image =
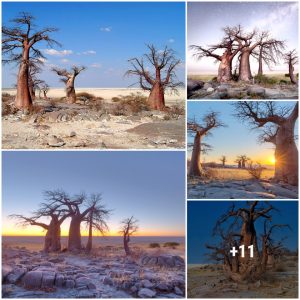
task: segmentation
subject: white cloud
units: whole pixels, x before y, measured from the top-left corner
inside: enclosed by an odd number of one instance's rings
[[[96,51],[92,50],[90,50],[82,52],[83,55],[92,55],[96,54]]]
[[[56,56],[64,56],[72,54],[74,52],[71,50],[61,50],[61,51],[53,49],[44,49],[44,52],[49,55]]]
[[[175,39],[171,38],[167,41],[170,43],[174,43],[175,41]]]
[[[105,32],[111,32],[112,31],[112,27],[102,27],[101,26],[100,31]]]
[[[64,63],[68,63],[71,62],[67,59],[61,59],[61,62]]]
[[[90,67],[95,68],[101,68],[101,64],[97,63],[94,63],[90,65]]]
[[[46,63],[47,61],[45,58],[41,57],[37,59],[39,60],[37,61],[40,61],[42,63]]]

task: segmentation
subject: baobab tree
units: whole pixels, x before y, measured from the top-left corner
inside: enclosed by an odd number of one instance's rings
[[[298,118],[298,102],[296,102],[293,108],[281,105],[273,101],[259,102],[261,101],[240,101],[233,104],[236,112],[235,115],[242,121],[248,123],[256,128],[263,128],[267,129],[260,138],[261,141],[270,142],[275,145],[275,174],[274,179],[277,181],[281,181],[293,185],[298,185],[298,150],[295,142],[294,129],[296,121]]]
[[[261,76],[262,74],[263,76],[263,63],[265,63],[269,68],[270,69],[272,64],[276,65],[280,58],[282,57],[284,48],[285,48],[285,42],[281,40],[279,40],[272,38],[269,31],[262,31],[259,35],[258,39],[259,41],[257,48],[252,51],[252,55],[257,59],[259,66],[257,75]]]
[[[238,159],[240,162],[240,167],[243,169],[247,168],[246,167],[246,163],[250,160],[246,155],[240,155],[238,158]]]
[[[39,98],[41,98],[41,92],[43,95],[44,100],[48,100],[48,98],[47,94],[49,90],[49,85],[47,83],[43,82],[39,87]]]
[[[220,159],[220,160],[222,164],[223,169],[225,166],[226,160],[227,162],[226,156],[223,155]]]
[[[202,125],[195,120],[189,120],[187,124],[187,128],[189,133],[194,135],[194,140],[193,145],[192,154],[188,176],[197,176],[202,177],[206,175],[201,165],[201,153],[203,150],[203,138],[210,134],[211,129],[218,128],[225,125],[218,119],[218,113],[212,112],[205,115],[202,119]]]
[[[18,17],[12,20],[14,26],[10,27],[2,26],[2,52],[4,57],[3,62],[6,63],[16,63],[19,65],[19,69],[17,77],[17,91],[15,99],[15,106],[20,109],[29,108],[32,106],[32,100],[29,88],[29,75],[30,57],[35,58],[33,59],[43,58],[42,52],[35,47],[43,42],[45,42],[48,47],[52,47],[54,45],[59,45],[59,43],[50,37],[50,34],[58,30],[57,29],[49,27],[33,31],[35,27],[34,22],[33,24],[34,17],[30,14],[23,12]]]
[[[129,247],[130,237],[135,233],[138,231],[138,220],[132,216],[129,218],[124,219],[121,223],[121,228],[119,232],[123,237],[123,242],[124,248],[126,255],[130,255],[131,253],[131,251]]]
[[[69,228],[68,243],[68,251],[80,251],[83,249],[81,241],[81,223],[87,220],[87,217],[91,211],[96,210],[95,207],[99,204],[98,208],[101,208],[101,196],[92,194],[90,197],[83,193],[77,195],[71,196],[61,190],[56,190],[52,191],[46,191],[49,201],[52,205],[56,204],[63,205],[68,211],[71,220]],[[93,217],[92,227],[96,227],[97,217],[96,219],[97,212]],[[85,206],[83,211],[81,211],[81,206]],[[100,218],[101,222],[106,219]]]
[[[271,204],[265,202],[253,201],[248,201],[242,206],[237,208],[234,202],[229,209],[217,221],[212,235],[222,239],[219,245],[207,245],[208,249],[212,250],[211,258],[223,261],[224,271],[227,276],[234,281],[239,282],[249,282],[259,280],[266,271],[268,256],[268,252],[272,246],[272,242],[271,233],[277,228],[287,227],[287,224],[272,224],[272,214],[275,209]],[[260,243],[258,240],[260,236],[257,233],[257,226],[258,220],[268,220],[272,225],[262,233],[262,237]],[[244,247],[244,256],[239,254],[239,247]],[[231,251],[237,250],[234,256]],[[251,251],[253,255],[251,256]]]
[[[241,167],[241,160],[240,156],[238,156],[235,161],[238,165],[239,170]]]
[[[60,205],[53,205],[46,203],[42,203],[37,211],[35,211],[31,217],[27,217],[22,215],[16,214],[9,216],[20,220],[21,224],[25,226],[29,225],[42,227],[46,232],[44,244],[44,252],[55,252],[61,250],[61,225],[69,216],[69,212],[65,208]],[[50,222],[49,225],[38,220],[43,217],[50,218]]]
[[[88,253],[90,253],[92,249],[92,245],[93,231],[94,230],[101,233],[103,236],[109,229],[106,221],[110,214],[110,210],[106,209],[105,205],[101,203],[102,199],[100,194],[92,194],[89,201],[88,202],[87,207],[92,207],[92,208],[89,213],[84,220],[86,222],[88,229],[88,239],[85,250]]]
[[[144,54],[142,58],[133,58],[129,60],[131,67],[126,73],[126,75],[134,75],[138,77],[138,83],[143,90],[150,91],[150,94],[147,101],[150,108],[156,110],[165,110],[165,95],[166,89],[170,89],[173,93],[178,93],[178,88],[183,84],[177,80],[175,70],[181,64],[181,60],[176,58],[174,51],[166,46],[163,51],[158,50],[154,45],[146,45],[150,53]],[[152,74],[147,68],[153,68]]]
[[[222,41],[219,43],[212,45],[207,48],[200,46],[195,45],[191,45],[190,48],[195,51],[194,57],[199,60],[204,57],[210,57],[219,61],[219,64],[217,80],[219,83],[226,82],[232,80],[232,62],[235,56],[238,54],[242,47],[242,43],[240,43],[236,36],[239,32],[240,28],[238,27],[225,27],[223,30],[225,35]],[[217,53],[220,49],[224,51],[222,55],[220,55]]]
[[[54,68],[52,69],[57,75],[61,77],[61,81],[66,85],[66,99],[68,103],[75,103],[76,101],[75,82],[75,78],[84,70],[86,70],[86,67],[82,66],[81,67],[73,66],[70,71],[65,70],[67,69]]]
[[[287,64],[288,64],[289,68],[289,75],[290,79],[293,84],[298,84],[298,81],[294,74],[294,65],[298,63],[298,58],[297,53],[295,48],[294,50],[290,51],[284,55],[284,59]]]

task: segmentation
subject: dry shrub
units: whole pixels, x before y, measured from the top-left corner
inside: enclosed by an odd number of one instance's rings
[[[176,249],[176,247],[180,245],[180,243],[176,242],[168,242],[164,243],[163,247],[168,247],[169,248]]]
[[[112,102],[120,102],[121,100],[121,98],[119,97],[112,97]]]
[[[8,93],[2,93],[2,104],[4,102],[13,101],[14,97],[15,96],[13,96]]]
[[[258,180],[261,179],[262,173],[264,169],[258,161],[255,165],[251,160],[248,164],[247,172],[248,170],[248,172],[252,177],[253,178]]]
[[[95,95],[85,92],[79,92],[81,93],[76,93],[76,97],[81,98],[79,97],[83,97],[89,100],[92,100],[96,98]]]
[[[103,102],[103,100],[99,99],[95,99],[97,100],[93,101],[92,105],[92,109],[98,112],[103,110],[103,105],[104,107]]]
[[[2,105],[2,116],[5,116],[14,114],[18,112],[18,110],[14,105],[13,103],[3,102]]]
[[[139,92],[135,93],[131,93],[130,95],[115,97],[115,102],[117,102],[112,109],[112,114],[115,115],[130,115],[133,113],[137,113],[143,111],[149,111],[149,107],[147,103],[147,97],[144,96]],[[119,100],[116,99],[117,97]]]
[[[160,248],[160,244],[158,243],[150,243],[149,246],[149,248]]]

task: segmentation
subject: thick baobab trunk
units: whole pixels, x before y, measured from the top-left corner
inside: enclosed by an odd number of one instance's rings
[[[294,133],[295,119],[288,119],[284,124],[279,127],[277,133],[276,137],[275,160],[275,180],[280,181],[293,185],[298,185],[298,150],[295,143]]]
[[[201,137],[198,131],[195,136],[194,141],[193,147],[191,160],[188,175],[191,176],[197,176],[201,177],[202,176],[204,172],[202,168],[200,160],[201,152]]]
[[[153,86],[147,101],[151,109],[158,110],[164,110],[165,106],[164,91],[164,89],[160,82],[161,81],[156,81],[154,85]]]
[[[68,103],[75,103],[76,101],[76,95],[74,85],[75,77],[73,76],[67,80],[66,87],[66,98]]]
[[[218,70],[218,73],[217,80],[219,83],[226,82],[230,81],[232,78],[232,59],[230,55],[229,56],[226,52],[222,55]]]
[[[92,221],[93,217],[91,212],[89,219],[89,229],[88,240],[86,245],[86,249],[85,249],[87,253],[90,253],[92,249]]]
[[[24,47],[22,55],[22,60],[20,64],[19,70],[17,78],[17,91],[15,99],[15,106],[18,108],[30,108],[32,105],[32,100],[29,89],[29,50],[28,46],[24,45]]]
[[[294,74],[294,68],[292,63],[290,61],[289,64],[289,75],[290,79],[293,84],[297,84],[298,83],[296,78]]]
[[[56,252],[61,250],[61,240],[60,242],[61,234],[60,223],[57,216],[53,216],[49,225],[48,228],[45,238],[44,249],[45,252]]]
[[[129,236],[124,236],[123,240],[124,248],[126,255],[130,255],[131,253],[129,246],[129,242],[130,240]]]
[[[250,81],[252,77],[251,73],[250,64],[250,51],[248,48],[244,48],[240,51],[242,51],[241,57],[240,57],[239,76],[239,81]]]
[[[82,249],[81,241],[81,237],[80,226],[82,221],[82,217],[79,215],[73,215],[71,219],[69,230],[68,249],[69,251],[80,250]]]

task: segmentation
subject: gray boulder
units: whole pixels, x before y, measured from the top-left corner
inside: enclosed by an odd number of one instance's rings
[[[147,288],[143,288],[139,290],[138,295],[141,298],[151,298],[155,297],[156,293],[156,292]]]
[[[40,288],[40,287],[42,283],[43,272],[41,271],[31,271],[27,273],[26,274],[24,277],[24,287],[27,288]]]

